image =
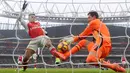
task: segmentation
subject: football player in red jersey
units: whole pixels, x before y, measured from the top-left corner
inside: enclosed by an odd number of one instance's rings
[[[41,27],[39,22],[36,22],[36,17],[34,13],[29,14],[28,18],[29,22],[28,23],[24,21],[23,16],[22,18],[23,11],[19,17],[19,21],[21,24],[25,29],[29,35],[31,39],[31,40],[28,45],[25,52],[22,64],[25,65],[29,64],[28,63],[29,58],[35,53],[39,46],[40,47],[44,47],[44,46],[48,47],[52,55],[56,57],[58,54],[60,56],[58,52],[57,52],[55,47],[53,46],[51,41],[49,37],[46,35],[46,31]],[[23,70],[24,72],[27,68],[27,66],[23,66]]]

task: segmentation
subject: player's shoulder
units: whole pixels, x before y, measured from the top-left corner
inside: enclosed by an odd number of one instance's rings
[[[96,20],[92,20],[89,24],[91,25],[92,24],[96,24],[101,22],[100,19],[94,19]]]

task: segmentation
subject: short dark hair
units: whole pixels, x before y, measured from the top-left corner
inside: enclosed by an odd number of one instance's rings
[[[89,15],[89,13],[92,17],[95,16],[97,18],[99,18],[99,16],[97,12],[95,11],[91,11],[87,14]]]

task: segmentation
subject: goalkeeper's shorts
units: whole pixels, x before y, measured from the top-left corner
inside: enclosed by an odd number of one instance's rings
[[[101,58],[105,58],[110,54],[112,46],[110,45],[112,44],[107,43],[103,43],[100,47],[99,46],[97,50],[100,50],[102,53]],[[90,42],[87,46],[88,52],[89,52],[94,49],[96,49],[92,47],[95,45],[94,42]]]

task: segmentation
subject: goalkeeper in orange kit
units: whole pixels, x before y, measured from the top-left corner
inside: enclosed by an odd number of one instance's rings
[[[69,43],[79,42],[77,43],[79,44],[77,44],[69,51],[63,54],[60,54],[63,56],[58,57],[62,60],[66,60],[70,55],[71,54],[73,54],[77,52],[83,47],[87,48],[89,53],[86,59],[86,62],[89,63],[94,63],[92,62],[96,63],[97,61],[97,64],[93,64],[91,65],[99,66],[98,62],[99,63],[100,62],[102,67],[110,68],[115,71],[118,72],[125,72],[126,70],[122,67],[116,63],[111,64],[111,63],[104,60],[109,54],[111,51],[112,46],[111,43],[111,39],[109,30],[105,24],[99,20],[99,16],[97,12],[95,11],[90,11],[88,14],[88,20],[89,24],[88,25],[84,30],[84,31],[77,36],[75,36],[63,39],[63,41],[65,41]],[[86,40],[87,36],[89,36],[92,35],[93,37],[93,41],[89,42],[91,41]]]

